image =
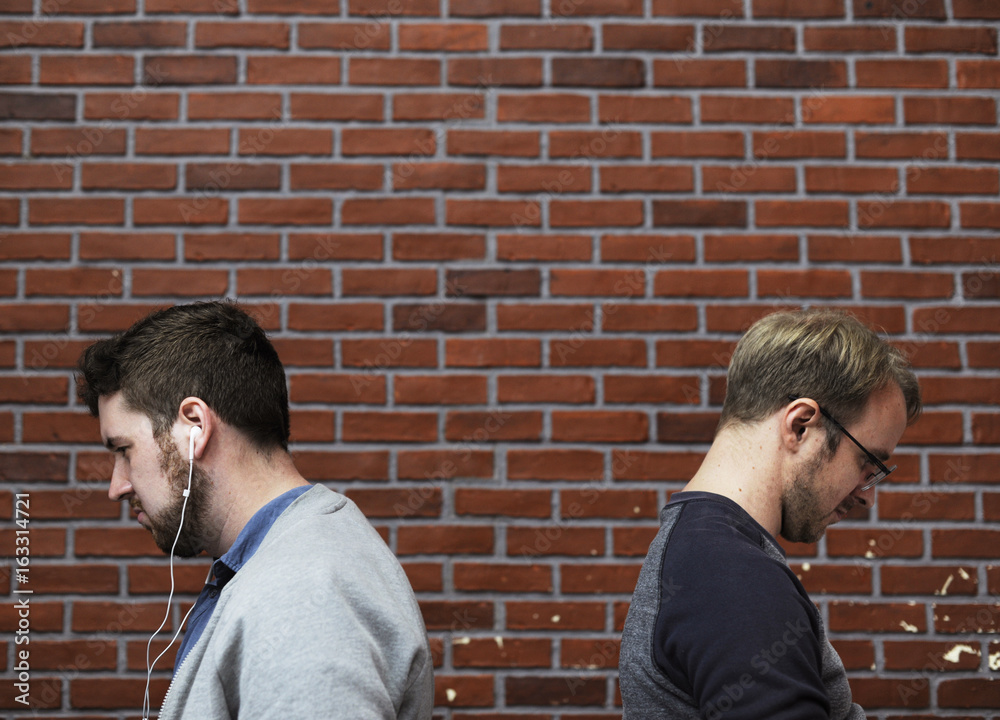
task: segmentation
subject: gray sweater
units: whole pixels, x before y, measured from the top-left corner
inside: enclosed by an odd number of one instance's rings
[[[213,720],[217,718],[323,720],[430,719],[434,696],[432,662],[422,618],[408,580],[395,557],[352,501],[318,484],[291,504],[276,520],[257,551],[224,588],[204,632],[177,671],[159,715],[161,719]]]

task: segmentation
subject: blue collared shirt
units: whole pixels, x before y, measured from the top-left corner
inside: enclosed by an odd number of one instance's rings
[[[264,538],[280,514],[296,499],[310,489],[311,485],[305,485],[290,490],[274,499],[258,510],[242,530],[229,550],[213,564],[212,578],[204,587],[188,620],[188,627],[178,652],[174,667],[175,675],[187,654],[200,637],[217,604],[218,597],[224,587],[256,552]]]

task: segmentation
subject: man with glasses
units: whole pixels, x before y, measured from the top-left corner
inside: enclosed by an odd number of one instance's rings
[[[661,513],[661,528],[650,547],[637,584],[623,632],[619,671],[625,720],[668,717],[715,720],[804,720],[809,718],[864,719],[864,711],[853,703],[843,664],[827,638],[820,615],[786,560],[776,537],[795,542],[814,542],[856,507],[873,504],[876,485],[896,468],[886,464],[905,430],[921,413],[919,385],[904,355],[850,315],[826,310],[774,313],[757,322],[738,343],[728,371],[726,396],[716,436],[699,470],[681,492],[674,494]]]

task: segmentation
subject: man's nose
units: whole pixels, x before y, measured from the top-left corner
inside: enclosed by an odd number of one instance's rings
[[[120,460],[116,458],[109,487],[108,496],[113,501],[118,501],[132,492],[132,488],[128,478],[128,474],[123,466],[124,465]]]
[[[861,490],[862,485],[859,485],[857,489],[851,494],[857,499],[858,503],[865,507],[870,507],[874,504],[875,494],[876,493],[875,486],[866,490]]]

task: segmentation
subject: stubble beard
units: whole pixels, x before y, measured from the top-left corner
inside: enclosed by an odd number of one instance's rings
[[[830,455],[822,453],[809,463],[796,478],[795,482],[782,494],[782,524],[780,534],[789,541],[807,543],[817,542],[825,532],[827,525],[824,521],[830,513],[824,513],[819,498],[818,486],[820,469],[830,460]]]
[[[188,484],[189,462],[184,460],[172,442],[168,432],[161,438],[157,438],[160,454],[161,467],[171,492],[169,504],[154,516],[147,513],[148,527],[157,546],[168,556],[171,552],[178,557],[194,557],[202,552],[204,543],[210,483],[207,474],[197,466],[193,468],[190,493],[185,507],[183,493]],[[178,535],[183,513],[183,531]]]

